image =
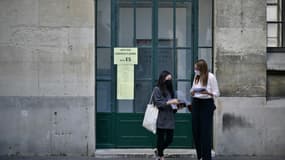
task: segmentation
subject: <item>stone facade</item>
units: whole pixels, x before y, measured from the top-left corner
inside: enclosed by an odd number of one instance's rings
[[[94,21],[95,17],[94,0],[0,0],[0,127],[0,155],[91,155],[95,153],[96,137],[94,89],[95,89],[94,50],[95,46]],[[215,113],[214,134],[214,149],[217,155],[285,155],[285,140],[284,136],[285,130],[284,116],[285,112],[285,99],[267,100],[267,90],[275,94],[279,86],[284,86],[284,78],[268,77],[273,80],[268,83],[267,69],[275,65],[274,60],[267,64],[266,41],[266,0],[214,0],[214,70],[217,77],[221,92],[221,96],[216,101],[217,108]],[[277,67],[282,68],[283,64],[281,60]]]

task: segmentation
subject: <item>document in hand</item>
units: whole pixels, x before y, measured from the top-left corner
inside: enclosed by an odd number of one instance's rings
[[[194,88],[195,93],[196,92],[199,92],[206,91],[206,88]]]
[[[173,104],[171,104],[171,106],[173,110],[177,109],[177,105]]]

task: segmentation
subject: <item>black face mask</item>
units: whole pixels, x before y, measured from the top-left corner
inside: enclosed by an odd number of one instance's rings
[[[167,89],[170,93],[174,91],[173,90],[172,80],[167,80],[164,82]]]

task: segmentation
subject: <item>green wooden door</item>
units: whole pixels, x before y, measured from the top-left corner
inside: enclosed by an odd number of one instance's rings
[[[198,7],[197,0],[110,0],[96,0],[96,7],[96,79],[96,142],[97,148],[151,148],[155,146],[155,136],[142,127],[142,121],[145,108],[148,102],[153,88],[158,80],[159,73],[163,70],[168,70],[173,74],[174,80],[174,85],[179,98],[190,100],[189,92],[193,75],[193,61],[197,59],[198,43],[197,27],[198,25]],[[135,67],[134,100],[120,100],[116,99],[116,74],[117,69],[113,62],[113,47],[138,47],[138,63]],[[186,109],[179,111],[176,115],[176,126],[172,148],[192,148],[193,146],[191,127],[191,115]]]

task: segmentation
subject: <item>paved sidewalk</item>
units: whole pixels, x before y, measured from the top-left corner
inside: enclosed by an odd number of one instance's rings
[[[0,156],[0,160],[154,160],[154,158],[146,157],[142,157],[138,158],[134,157],[116,157],[118,158],[112,157],[99,158],[91,157],[53,157],[55,156],[47,157],[49,156],[45,157],[16,157]],[[214,160],[285,160],[285,155],[284,157],[278,156],[280,157],[253,157],[247,156],[249,157],[243,156],[217,156],[212,159]],[[190,157],[176,158],[167,158],[167,157],[164,159],[169,160],[198,160],[194,157]]]
[[[94,157],[76,156],[0,156],[0,160],[154,160],[154,154],[153,149],[97,149]],[[166,149],[165,152],[166,160],[197,160],[195,152],[195,150],[191,149]],[[213,160],[285,160],[285,155],[283,156],[274,156],[270,157],[266,156],[264,157],[250,156],[216,156],[214,151],[212,151],[212,154]]]

